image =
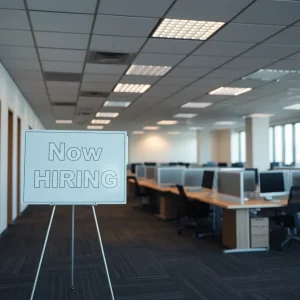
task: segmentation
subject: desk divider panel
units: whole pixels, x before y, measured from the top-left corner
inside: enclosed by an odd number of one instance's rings
[[[146,167],[143,165],[137,165],[136,167],[135,174],[136,172],[136,177],[139,178],[146,178]]]
[[[159,186],[172,186],[177,184],[179,185],[183,185],[184,183],[184,174],[187,168],[183,167],[160,167],[158,168],[157,169],[157,182]]]
[[[294,170],[292,171],[291,172],[291,186],[300,186],[300,170]]]
[[[199,169],[193,168],[191,169],[186,169],[184,175],[184,183],[183,185],[187,187],[201,187],[202,183],[204,169],[202,168],[197,168]]]
[[[157,167],[155,166],[146,166],[146,178],[151,180],[155,180],[156,182],[157,178]]]
[[[220,196],[221,200],[228,201],[236,203],[243,205],[244,203],[244,173],[242,172],[218,172],[217,177],[218,175],[217,184],[217,192],[222,195]]]

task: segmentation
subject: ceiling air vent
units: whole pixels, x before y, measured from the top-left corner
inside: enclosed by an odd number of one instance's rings
[[[136,54],[123,53],[105,52],[100,52],[90,51],[87,56],[87,61],[88,63],[101,64],[111,64],[124,65],[131,64],[135,58]]]
[[[75,73],[57,72],[44,72],[45,80],[48,81],[55,81],[74,82],[80,82],[81,80],[82,74],[80,73]]]
[[[96,97],[107,98],[110,94],[110,92],[103,92],[87,91],[81,91],[80,94],[81,97]]]
[[[52,102],[52,105],[55,106],[62,106],[67,107],[65,106],[74,107],[75,105],[75,103],[69,102]]]

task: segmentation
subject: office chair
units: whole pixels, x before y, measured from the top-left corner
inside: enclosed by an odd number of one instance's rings
[[[283,251],[284,247],[294,241],[296,241],[300,242],[300,237],[298,234],[298,229],[300,229],[300,186],[292,186],[290,192],[288,202],[288,204],[284,211],[282,215],[277,216],[277,222],[275,222],[283,227],[287,228],[287,234],[286,239],[282,242],[281,247]]]
[[[187,196],[182,185],[176,185],[179,192],[180,200],[179,215],[181,226],[176,233],[181,234],[186,228],[195,228],[194,237],[202,237],[211,235],[211,232],[207,233],[203,233],[199,234],[199,220],[203,219],[209,215],[210,210],[209,206],[204,203],[200,202],[196,200],[190,200]]]
[[[135,176],[130,178],[134,180],[135,191],[134,196],[140,200],[140,204],[132,206],[134,207],[132,208],[138,208],[143,210],[144,209],[148,208],[152,206],[152,204],[150,200],[150,194],[143,191],[142,190],[140,186],[136,177]]]

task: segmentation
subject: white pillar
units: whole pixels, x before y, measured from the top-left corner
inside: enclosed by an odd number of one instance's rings
[[[211,145],[212,160],[216,162],[223,162],[229,164],[231,163],[231,146],[232,130],[230,129],[222,129],[220,130],[216,130],[212,132],[211,137]]]
[[[250,168],[257,168],[260,170],[265,170],[269,169],[270,164],[269,157],[269,117],[250,117],[245,120],[246,126],[246,166]]]
[[[211,136],[209,131],[203,130],[197,130],[196,137],[197,135],[197,163],[202,165],[212,160],[211,143]]]

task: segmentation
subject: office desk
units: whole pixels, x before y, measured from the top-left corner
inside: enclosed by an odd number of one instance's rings
[[[190,191],[186,190],[186,194],[189,198],[197,200],[223,209],[223,217],[222,240],[223,244],[231,249],[223,251],[226,253],[258,251],[264,251],[268,250],[268,247],[264,248],[250,248],[250,209],[279,208],[287,205],[287,199],[282,200],[279,202],[273,202],[262,199],[250,199],[242,205],[237,203],[222,200],[218,194],[209,195],[207,191]],[[160,187],[155,182],[144,179],[146,180],[139,180],[140,185],[159,191],[173,193],[171,194],[179,195],[177,188],[171,187]],[[171,200],[164,199],[165,203],[170,203]],[[174,202],[173,202],[173,205],[179,204]],[[216,217],[220,219],[220,214]]]

